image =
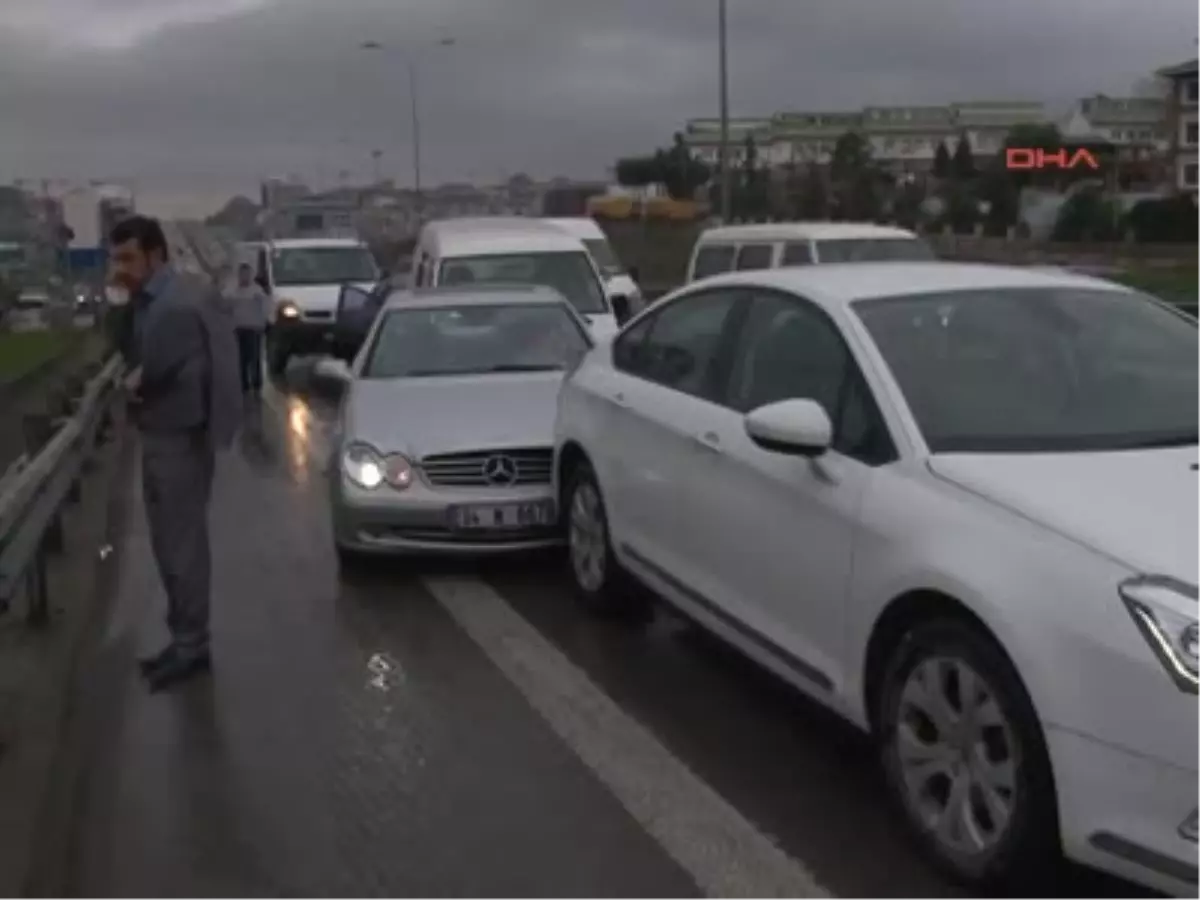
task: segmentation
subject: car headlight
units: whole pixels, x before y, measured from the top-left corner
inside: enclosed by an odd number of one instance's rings
[[[367,490],[373,490],[381,485],[385,479],[385,468],[383,459],[373,448],[364,444],[351,444],[345,448],[340,459],[343,473],[354,483]]]
[[[1167,576],[1138,575],[1121,583],[1119,593],[1139,630],[1179,689],[1192,694],[1197,694],[1200,641],[1196,615],[1197,587]]]
[[[300,317],[300,309],[293,301],[287,300],[281,300],[276,307],[277,316],[282,319],[296,319]]]
[[[386,483],[390,487],[396,490],[405,490],[412,485],[414,476],[412,464],[404,454],[395,453],[386,455],[381,454],[369,445],[361,443],[351,443],[342,453],[342,470],[353,483],[367,490],[373,490]]]

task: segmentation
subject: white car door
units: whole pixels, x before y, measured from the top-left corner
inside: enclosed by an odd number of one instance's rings
[[[844,615],[862,499],[876,468],[896,458],[891,440],[851,352],[834,322],[820,309],[792,294],[754,289],[729,366],[729,382],[701,424],[691,463],[679,468],[685,479],[676,498],[678,514],[687,525],[679,530],[679,553],[691,562],[694,594],[757,650],[794,674],[821,694],[842,681],[840,662]],[[748,437],[743,415],[761,406],[793,397],[820,401],[834,425],[833,447],[817,461],[765,450]]]
[[[659,567],[677,567],[681,562],[673,539],[680,524],[676,509],[681,463],[691,457],[691,439],[713,405],[709,397],[720,380],[716,365],[731,317],[742,294],[734,289],[712,289],[694,292],[657,309],[613,342],[613,367],[594,378],[591,387],[606,408],[598,439],[589,447],[604,496],[613,541],[621,556]]]

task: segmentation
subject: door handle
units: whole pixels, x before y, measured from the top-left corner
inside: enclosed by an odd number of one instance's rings
[[[709,431],[702,434],[693,436],[692,441],[702,449],[712,452],[721,453],[720,438],[716,432]]]

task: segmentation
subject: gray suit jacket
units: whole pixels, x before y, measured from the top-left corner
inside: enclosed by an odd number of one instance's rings
[[[236,341],[231,318],[222,308],[218,294],[209,282],[184,271],[173,274],[165,289],[138,313],[143,318],[139,324],[142,402],[138,415],[139,426],[147,433],[204,430],[215,447],[229,446],[241,417],[241,393],[238,378]]]

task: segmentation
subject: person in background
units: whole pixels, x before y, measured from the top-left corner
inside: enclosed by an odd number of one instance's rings
[[[208,513],[217,450],[230,446],[241,418],[241,395],[238,389],[236,344],[232,319],[222,312],[213,285],[199,276],[172,268],[162,226],[154,219],[137,215],[116,225],[110,234],[110,274],[115,284],[129,292],[130,321],[119,342],[129,370],[125,385],[141,437],[143,498],[153,554],[167,595],[170,642],[160,653],[140,661],[142,673],[155,692],[209,670],[209,617],[211,570]]]
[[[260,392],[262,387],[262,350],[265,331],[270,319],[270,297],[254,280],[252,267],[244,262],[237,267],[236,282],[231,292],[230,298],[239,349],[241,384],[243,392]]]

